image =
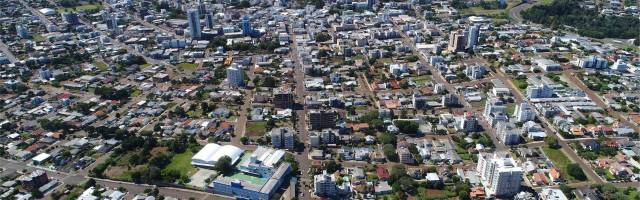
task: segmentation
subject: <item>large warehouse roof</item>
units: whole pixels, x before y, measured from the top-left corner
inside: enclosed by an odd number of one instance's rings
[[[213,167],[218,160],[224,156],[231,157],[232,163],[236,163],[240,158],[244,151],[236,146],[228,145],[221,146],[215,143],[211,143],[206,145],[197,153],[193,156],[191,164],[194,165],[204,167]]]

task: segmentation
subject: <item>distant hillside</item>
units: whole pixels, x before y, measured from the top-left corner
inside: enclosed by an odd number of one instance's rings
[[[639,38],[640,18],[629,16],[609,16],[599,15],[598,10],[590,10],[582,8],[579,0],[556,0],[548,5],[537,5],[523,12],[522,15],[524,19],[536,23],[548,25],[554,28],[560,27],[564,25],[568,26],[575,27],[580,35],[596,38],[622,38],[626,39],[635,38]]]

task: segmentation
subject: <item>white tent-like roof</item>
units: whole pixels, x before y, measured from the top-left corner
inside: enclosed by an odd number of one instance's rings
[[[236,163],[244,152],[245,151],[235,146],[229,145],[220,146],[219,144],[211,143],[206,145],[197,153],[193,156],[191,164],[196,166],[205,167],[214,167],[217,161],[224,156],[230,157],[232,161],[232,164]]]

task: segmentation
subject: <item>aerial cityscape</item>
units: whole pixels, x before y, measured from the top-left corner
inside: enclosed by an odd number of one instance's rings
[[[0,200],[185,200],[230,199],[262,200],[323,199],[432,200],[454,199],[573,200],[640,200],[640,13],[639,0],[0,0]]]

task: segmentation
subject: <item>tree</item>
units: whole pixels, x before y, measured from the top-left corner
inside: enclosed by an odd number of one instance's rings
[[[569,173],[568,174],[578,180],[583,181],[587,180],[587,178],[584,172],[580,166],[576,163],[572,163],[567,165],[565,170]]]
[[[555,149],[559,149],[561,147],[558,142],[557,138],[549,136],[545,138],[545,141],[549,147],[550,148]]]
[[[396,125],[401,133],[409,134],[410,135],[417,134],[418,132],[419,127],[418,123],[412,121],[400,120],[396,120],[394,124]]]
[[[378,142],[381,144],[390,144],[395,145],[397,140],[395,135],[391,133],[381,133],[378,137]]]
[[[240,138],[242,144],[247,144],[247,143],[249,140],[249,138],[245,136],[244,136]]]
[[[157,156],[156,156],[151,159],[149,163],[153,166],[162,169],[168,165],[171,161],[171,159],[169,155],[165,154],[161,154]]]
[[[387,144],[383,146],[383,152],[385,156],[389,161],[394,161],[392,162],[398,161],[398,157],[395,151],[395,147],[391,144]]]
[[[229,156],[222,156],[215,164],[214,169],[218,171],[220,173],[224,175],[228,175],[232,172],[233,172],[232,160],[231,159]]]
[[[315,38],[316,43],[317,42],[323,42],[327,41],[331,39],[331,37],[328,33],[322,32],[321,33],[317,33],[314,38]]]
[[[324,163],[324,165],[323,169],[327,171],[329,173],[333,173],[341,169],[342,165],[338,163],[333,160],[332,160]]]

